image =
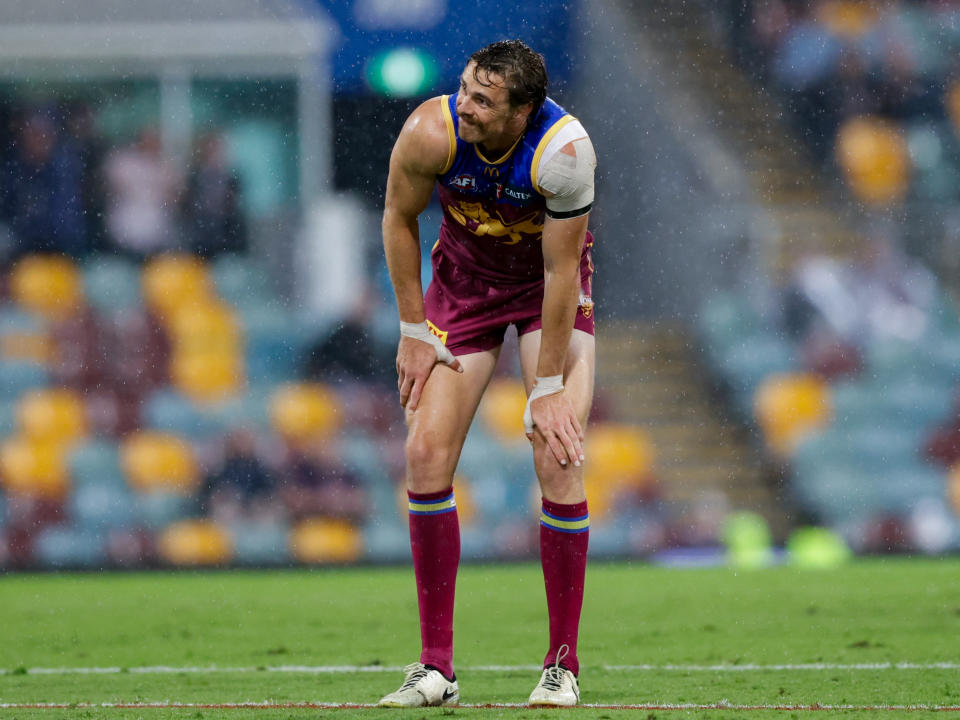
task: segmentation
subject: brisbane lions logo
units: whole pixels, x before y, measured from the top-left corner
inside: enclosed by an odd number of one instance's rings
[[[469,202],[460,200],[455,205],[451,204],[448,209],[452,217],[459,223],[475,235],[482,236],[487,235],[501,240],[504,244],[511,245],[519,243],[523,236],[542,232],[543,226],[540,210],[535,210],[511,222],[506,221],[499,213],[492,215],[479,203]]]

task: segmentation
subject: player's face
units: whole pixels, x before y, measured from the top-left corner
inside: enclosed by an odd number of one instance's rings
[[[510,104],[508,91],[501,76],[489,73],[481,69],[478,78],[474,76],[474,63],[470,62],[461,76],[460,87],[456,104],[456,111],[459,118],[458,136],[466,142],[483,145],[488,148],[501,148],[510,146],[523,128],[526,115],[529,111],[524,108],[515,108]]]

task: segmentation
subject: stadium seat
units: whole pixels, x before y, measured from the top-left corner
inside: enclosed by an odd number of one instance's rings
[[[237,563],[255,566],[286,564],[290,558],[289,538],[290,528],[284,523],[270,523],[243,521],[228,526],[234,551],[234,559]]]
[[[752,409],[753,396],[757,388],[763,380],[772,375],[793,372],[798,369],[799,361],[790,343],[781,336],[765,331],[753,334],[737,341],[727,348],[718,359],[719,365],[719,372],[733,390],[733,400],[740,412],[747,418],[752,417]]]
[[[155,257],[144,266],[141,277],[142,290],[147,305],[157,316],[166,321],[172,318],[178,309],[204,303],[214,299],[214,289],[207,266],[201,259],[193,255],[179,254],[168,254]]]
[[[50,361],[53,348],[47,326],[39,317],[11,304],[0,305],[0,362],[23,362],[44,364]]]
[[[68,466],[74,488],[93,486],[104,487],[120,490],[126,489],[126,482],[120,462],[119,448],[115,442],[103,439],[96,439],[78,443],[68,453]]]
[[[14,400],[27,391],[48,386],[51,381],[50,374],[47,368],[43,365],[35,362],[21,361],[12,362],[0,361],[0,400]]]
[[[88,302],[99,314],[110,315],[121,309],[139,308],[143,302],[141,288],[140,269],[131,261],[115,255],[99,255],[87,261],[82,268],[85,293]]]
[[[69,479],[64,447],[54,442],[36,440],[22,436],[14,436],[5,440],[0,447],[0,479],[6,492],[56,500],[64,499],[69,489]]]
[[[240,319],[245,336],[245,357],[248,377],[251,383],[260,384],[290,382],[299,376],[303,368],[307,350],[314,334],[308,323],[303,322],[290,310],[275,302],[269,302],[261,305],[239,307]]]
[[[99,532],[116,529],[131,529],[136,525],[137,519],[136,499],[128,488],[107,483],[88,483],[82,485],[76,482],[67,504],[69,516],[79,528],[94,532]]]
[[[130,435],[124,439],[121,448],[121,463],[130,486],[137,491],[144,492],[162,490],[180,494],[189,494],[195,490],[200,480],[199,471],[191,448],[187,442],[174,435],[155,432],[144,431]]]
[[[135,504],[137,521],[140,526],[155,532],[170,525],[185,519],[195,512],[195,498],[191,495],[162,489],[135,493]]]
[[[836,157],[847,181],[858,198],[870,204],[884,205],[901,200],[905,195],[908,187],[910,166],[907,147],[901,130],[889,121],[880,117],[860,116],[847,119],[837,132]]]
[[[69,317],[56,323],[51,336],[52,350],[48,363],[52,375],[56,384],[66,386],[84,392],[93,388],[102,387],[106,382],[108,375],[107,369],[109,362],[105,348],[106,335],[104,327],[94,312],[87,307]]]
[[[830,394],[827,384],[817,376],[801,373],[773,375],[762,382],[755,395],[754,404],[755,417],[763,433],[768,448],[778,457],[786,457],[792,454],[800,439],[814,430],[828,424],[831,418]]]
[[[245,381],[245,376],[242,357],[239,353],[226,351],[184,351],[175,349],[170,360],[170,377],[174,386],[194,402],[202,405],[217,403],[242,391]]]
[[[195,519],[178,522],[166,528],[160,536],[157,544],[159,557],[165,563],[175,566],[211,566],[227,564],[233,556],[233,549],[229,533],[213,521]]]
[[[522,420],[527,400],[527,396],[523,383],[518,379],[497,378],[490,383],[485,393],[478,412],[487,430],[501,442],[508,444],[527,442]]]
[[[51,526],[40,530],[33,542],[33,554],[39,564],[43,567],[54,569],[90,569],[102,566],[106,555],[102,536],[98,532],[80,527]]]
[[[82,280],[77,266],[68,258],[55,255],[34,255],[24,257],[14,265],[9,279],[11,296],[21,307],[52,320],[58,320],[69,316],[82,309],[84,305]]]
[[[330,435],[340,427],[342,412],[338,398],[331,388],[319,383],[286,384],[276,390],[270,400],[270,415],[273,428],[282,436],[295,443],[309,443]]]
[[[832,34],[842,38],[846,41],[856,41],[861,38],[873,28],[880,19],[880,11],[871,3],[858,0],[829,0],[816,5],[816,20],[821,24]]]
[[[960,518],[960,463],[950,468],[947,478],[947,494],[952,508],[955,514]]]
[[[294,558],[299,562],[309,564],[326,564],[354,562],[359,559],[363,551],[363,543],[362,534],[353,526],[346,521],[316,518],[305,520],[294,528],[290,536],[290,547]]]
[[[630,495],[637,501],[654,493],[656,489],[655,465],[656,461],[656,450],[647,433],[638,427],[613,423],[595,425],[588,434],[586,453],[587,460],[584,471],[588,502],[592,519],[601,520],[615,510],[619,499],[625,495]]]
[[[215,301],[206,301],[177,309],[171,317],[167,326],[174,352],[199,353],[225,353],[236,354],[242,352],[242,334],[236,317],[232,310],[221,302]]]
[[[20,428],[27,437],[34,440],[65,444],[73,443],[86,435],[88,426],[84,404],[81,397],[73,391],[65,389],[32,390],[21,397],[17,410],[17,414]]]
[[[224,433],[228,425],[228,418],[225,414],[213,412],[216,406],[198,405],[185,395],[171,388],[162,388],[150,394],[143,404],[143,417],[145,425],[151,429],[176,435],[200,440]]]
[[[269,302],[274,298],[269,286],[267,273],[252,258],[234,254],[223,254],[211,261],[210,271],[218,295],[233,307],[254,307]]]

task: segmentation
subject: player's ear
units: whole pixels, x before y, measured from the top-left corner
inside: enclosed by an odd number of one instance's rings
[[[517,106],[514,110],[515,117],[522,117],[525,121],[530,119],[534,106],[532,102],[523,105]]]

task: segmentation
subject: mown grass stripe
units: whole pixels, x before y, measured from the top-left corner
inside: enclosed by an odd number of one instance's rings
[[[9,670],[0,668],[0,675],[72,675],[139,674],[144,675],[230,673],[257,673],[262,672],[316,674],[391,673],[403,671],[403,666],[368,665],[364,666],[342,665],[320,666],[295,665],[223,667],[214,665],[202,666],[157,666],[123,667],[118,666],[96,667],[41,667]],[[960,670],[960,662],[940,662],[926,663],[907,662],[845,663],[758,664],[749,663],[704,665],[692,664],[666,664],[604,665],[593,668],[606,672],[707,672],[728,673],[751,672],[879,671],[888,670]],[[541,665],[485,665],[457,668],[462,672],[517,672],[540,671]]]
[[[795,704],[738,704],[726,701],[715,703],[698,704],[688,703],[675,704],[665,703],[637,704],[582,704],[577,707],[604,710],[686,711],[695,710],[772,711],[805,712],[830,711],[917,712],[960,712],[960,706],[932,705],[923,704],[909,705]],[[0,709],[26,710],[95,709],[221,709],[225,710],[326,709],[370,709],[378,707],[373,704],[316,702],[299,702],[277,703],[269,702],[207,703],[155,702],[129,703],[105,703],[0,703]],[[530,705],[518,703],[490,703],[486,704],[461,704],[456,707],[464,709],[530,709]]]

